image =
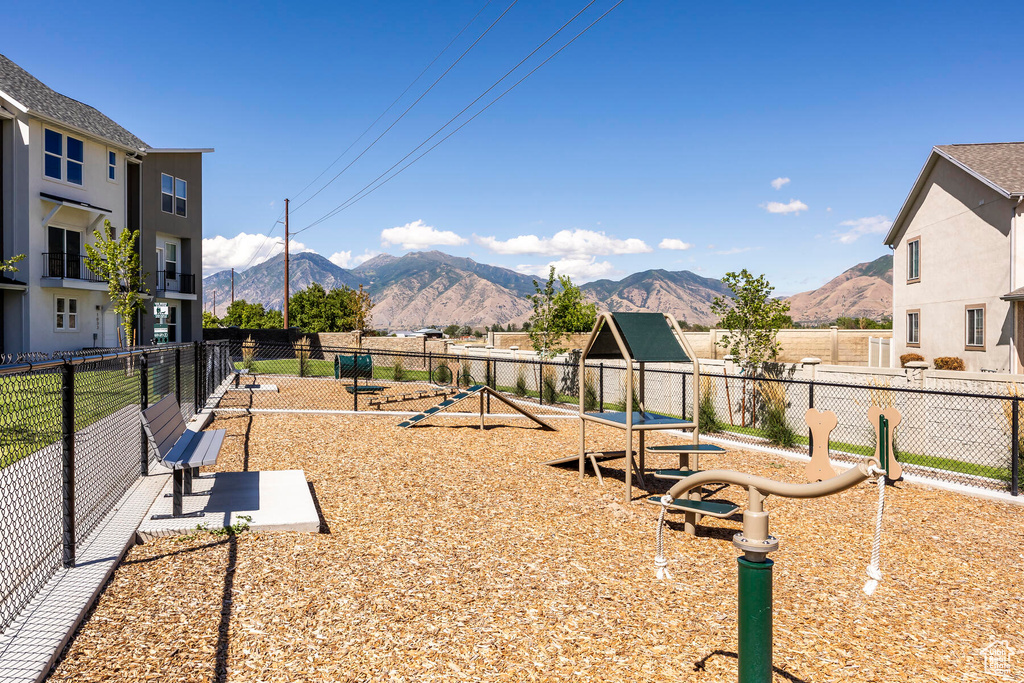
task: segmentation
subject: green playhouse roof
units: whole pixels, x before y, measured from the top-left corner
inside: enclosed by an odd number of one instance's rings
[[[668,320],[660,313],[635,313],[611,313],[607,314],[621,335],[633,360],[640,362],[691,362],[673,331]],[[593,359],[623,359],[622,354],[607,322],[601,328],[587,357]]]

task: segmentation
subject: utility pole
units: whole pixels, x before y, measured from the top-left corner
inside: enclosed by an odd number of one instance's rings
[[[213,293],[213,315],[216,316],[216,290],[214,289],[212,293]]]
[[[284,290],[283,321],[284,329],[287,330],[289,326],[289,243],[290,236],[289,229],[289,199],[285,199],[285,219],[284,223],[285,229],[284,262]]]
[[[234,269],[232,266],[231,271],[231,303],[234,303]]]

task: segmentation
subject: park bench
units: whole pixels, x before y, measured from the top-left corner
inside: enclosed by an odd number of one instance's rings
[[[153,519],[188,517],[202,517],[204,512],[183,513],[183,496],[192,494],[192,479],[198,476],[200,466],[211,465],[216,463],[226,430],[194,431],[188,429],[181,415],[177,397],[172,392],[155,404],[142,411],[142,423],[150,442],[156,450],[159,462],[173,471],[172,515],[154,515]]]

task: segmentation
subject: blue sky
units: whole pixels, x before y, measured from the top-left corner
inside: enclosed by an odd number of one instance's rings
[[[997,29],[1018,14],[1013,3],[682,3],[627,0],[483,114],[381,189],[295,237],[297,244],[350,267],[371,253],[433,248],[525,271],[543,270],[553,261],[582,281],[657,267],[716,276],[742,268],[765,273],[783,294],[814,288],[853,264],[886,254],[881,233],[898,210],[933,144],[1020,140],[1024,93],[1013,77],[1024,68],[1024,52]],[[285,196],[304,200],[383,130],[506,9],[512,0],[365,3],[16,3],[5,9],[2,52],[53,88],[97,107],[155,147],[216,147],[204,164],[204,225],[207,272],[232,265],[240,267],[273,253]],[[587,3],[522,0],[373,148],[291,217],[292,231],[302,229],[340,204],[418,145]],[[478,18],[395,107],[318,183],[298,194],[368,127],[483,6]],[[616,2],[600,0],[480,104],[479,108]]]

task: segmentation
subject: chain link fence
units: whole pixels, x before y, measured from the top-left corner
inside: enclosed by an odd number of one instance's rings
[[[175,391],[184,417],[187,421],[207,404],[210,396],[232,371],[226,343],[195,343],[119,350],[22,355],[34,361],[0,365],[0,633],[62,566],[73,566],[78,549],[138,478],[148,473],[151,458],[141,425],[141,408]]]
[[[795,379],[781,366],[755,378],[721,372],[700,374],[700,400],[694,406],[693,367],[687,364],[647,364],[643,397],[638,387],[639,371],[634,369],[634,404],[656,413],[699,420],[703,434],[743,444],[760,445],[797,453],[808,453],[812,445],[804,414],[810,408],[835,411],[839,423],[829,442],[833,459],[851,462],[874,454],[875,432],[867,417],[869,407],[896,407],[901,413],[901,424],[895,429],[897,454],[906,472],[930,479],[1018,493],[1021,462],[1020,453],[1019,400],[1017,396],[892,387],[881,383],[846,384]],[[224,409],[421,412],[473,385],[487,385],[527,404],[577,410],[581,399],[578,356],[546,361],[480,353],[440,354],[263,343],[230,342],[230,365],[237,373],[217,407]],[[587,364],[582,391],[585,410],[596,412],[625,410],[626,364],[611,362]]]

